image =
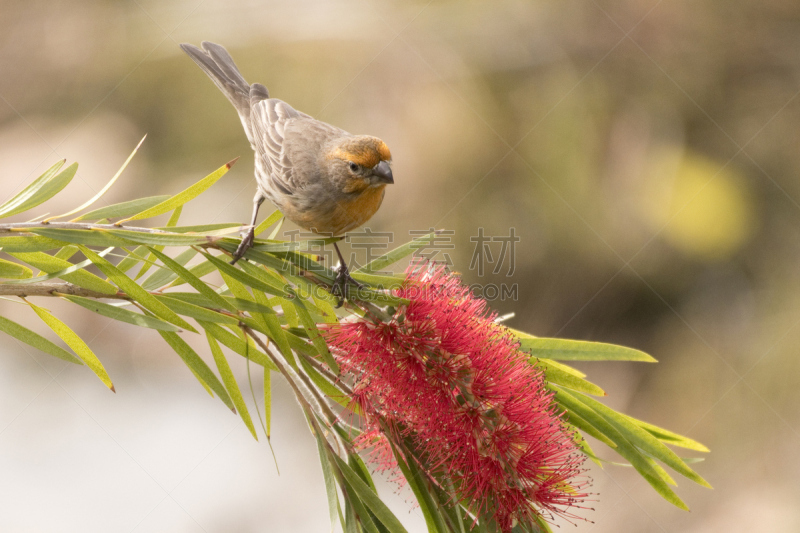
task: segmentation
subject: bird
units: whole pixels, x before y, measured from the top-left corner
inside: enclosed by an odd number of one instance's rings
[[[340,236],[366,223],[381,206],[387,185],[394,183],[391,152],[382,139],[367,135],[354,135],[297,110],[282,100],[270,97],[267,87],[258,83],[247,83],[227,50],[221,45],[205,41],[199,47],[186,43],[179,45],[208,76],[234,106],[255,155],[255,177],[257,185],[250,224],[233,256],[232,264],[236,263],[252,245],[259,207],[268,198],[287,219],[303,228],[324,236]],[[346,297],[348,283],[362,286],[351,277],[346,263],[335,241],[334,243],[340,263],[332,289],[340,307]]]

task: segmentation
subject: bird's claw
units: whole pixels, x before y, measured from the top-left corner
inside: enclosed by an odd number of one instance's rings
[[[342,263],[338,269],[336,277],[332,287],[332,294],[337,297],[338,301],[336,308],[340,308],[343,304],[345,299],[347,299],[347,286],[352,283],[354,285],[358,288],[364,287],[364,285],[355,280],[350,274],[346,264]]]
[[[233,258],[230,264],[233,265],[240,259],[244,256],[248,249],[252,247],[254,240],[254,231],[255,229],[252,225],[249,230],[243,231],[241,235],[242,239],[233,256]]]

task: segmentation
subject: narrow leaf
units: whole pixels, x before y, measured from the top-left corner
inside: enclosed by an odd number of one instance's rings
[[[226,309],[234,313],[237,313],[237,308],[224,298],[217,293],[183,266],[189,258],[185,261],[181,262],[183,258],[181,253],[180,259],[173,259],[155,249],[151,249],[151,252],[170,270],[211,302],[212,304],[221,309]]]
[[[3,284],[10,285],[24,285],[43,282],[54,278],[62,278],[65,276],[70,276],[93,263],[89,259],[76,264],[65,262],[69,267],[42,276],[38,276],[34,278],[28,278],[20,280],[8,281],[3,282]],[[109,253],[114,248],[108,248],[97,254],[102,257]]]
[[[271,434],[271,389],[272,391],[271,382],[271,370],[265,367],[264,370],[263,384],[264,394],[265,420],[267,438],[269,439]]]
[[[24,279],[31,278],[33,274],[32,270],[22,265],[2,259],[0,259],[0,278],[9,279]]]
[[[112,264],[85,246],[79,246],[80,250],[88,258],[121,289],[125,293],[150,311],[158,317],[180,327],[196,333],[195,329],[168,307],[142,288],[135,282],[118,269]]]
[[[224,235],[233,234],[239,231],[245,227],[238,223],[218,223],[216,224],[195,225],[187,226],[178,226],[172,227],[168,226],[158,227],[154,228],[166,231],[170,231],[174,233],[196,233],[203,234]]]
[[[74,163],[61,172],[56,174],[66,160],[62,160],[51,167],[18,194],[0,206],[0,218],[7,217],[30,209],[46,201],[62,190],[73,178],[77,170],[77,163]]]
[[[386,254],[375,259],[369,263],[358,269],[354,272],[373,273],[378,272],[410,255],[419,249],[431,245],[436,236],[436,231],[423,236],[418,237],[407,243],[391,251]]]
[[[82,267],[69,273],[61,274],[57,277],[81,287],[104,294],[113,295],[117,293],[117,288],[111,284],[97,276],[82,269],[92,263],[89,261],[84,261]],[[11,255],[40,270],[48,274],[55,274],[62,272],[77,266],[64,259],[40,252],[34,252],[30,253],[12,253]],[[68,248],[76,250],[73,246]],[[40,282],[43,278],[37,278]]]
[[[154,295],[157,300],[176,313],[201,321],[220,323],[235,325],[239,323],[238,319],[222,313],[206,308],[193,305],[182,300],[169,297],[169,293],[162,295]]]
[[[278,210],[276,210],[271,214],[259,224],[257,226],[254,231],[254,235],[257,236],[259,235],[269,227],[278,222],[284,215]]]
[[[30,228],[27,230],[32,233],[74,244],[80,244],[88,246],[117,247],[124,247],[135,243],[113,235],[107,230],[99,228],[93,228],[89,230],[77,229],[53,228],[46,226]]]
[[[331,530],[335,529],[337,518],[340,512],[338,495],[336,487],[335,479],[330,462],[320,440],[325,437],[316,435],[317,440],[318,452],[322,469],[329,509],[331,526]]]
[[[339,375],[339,367],[330,352],[324,339],[320,333],[309,313],[306,306],[306,302],[295,298],[294,303],[295,308],[302,323],[308,333],[310,339],[318,351],[323,360],[334,374]]]
[[[395,459],[402,473],[412,490],[416,498],[425,519],[427,528],[429,533],[447,533],[448,529],[444,523],[444,519],[439,512],[437,505],[434,502],[431,494],[424,485],[424,474],[415,466],[413,457],[409,463],[404,460],[401,454],[392,446]]]
[[[89,220],[96,220],[117,218],[129,216],[150,208],[170,198],[168,194],[167,195],[152,196],[119,203],[96,209],[71,220],[71,222],[75,222]]]
[[[123,322],[147,328],[166,331],[181,331],[178,327],[155,317],[145,315],[128,310],[118,306],[112,305],[92,299],[70,295],[64,295],[61,297],[100,315]]]
[[[4,234],[0,234],[0,248],[7,253],[18,252],[34,252],[45,251],[60,248],[69,244],[69,243],[41,236],[19,236]]]
[[[126,248],[121,248],[128,254],[117,264],[117,268],[124,273],[128,271],[136,265],[142,262],[145,267],[150,264],[145,256],[148,249],[144,246],[138,246],[132,251],[130,251]],[[141,274],[141,269],[139,274],[137,274],[137,279]]]
[[[114,229],[110,230],[101,230],[107,234],[127,241],[125,242],[149,245],[172,246],[180,246],[203,245],[211,244],[221,239],[220,236],[213,235],[209,232],[205,235],[165,232],[153,233],[120,229]]]
[[[238,412],[244,423],[256,440],[258,440],[256,431],[241,393],[232,371],[221,349],[212,335],[206,332],[207,339],[218,370],[224,384]]]
[[[279,286],[277,283],[271,283],[265,280],[258,279],[227,263],[210,254],[203,252],[203,254],[219,271],[228,275],[243,284],[270,294],[287,297],[291,297],[284,287]]]
[[[58,218],[62,218],[77,213],[93,204],[104,195],[117,180],[128,165],[146,138],[146,134],[137,145],[118,171],[111,179],[96,195],[80,206],[62,215],[55,216],[44,220],[45,223],[49,222]]]
[[[0,330],[13,337],[43,352],[72,363],[83,365],[82,361],[62,348],[36,333],[4,317],[0,316]]]
[[[237,336],[226,330],[217,324],[210,322],[200,322],[200,325],[218,341],[243,357],[248,358],[255,363],[271,370],[277,371],[278,369],[268,356],[258,349],[249,339],[247,343]]]
[[[634,418],[626,415],[622,415],[633,423],[644,429],[659,439],[669,444],[701,452],[711,452],[706,446],[692,439],[659,427]]]
[[[680,457],[654,436],[624,416],[594,399],[577,392],[573,395],[579,400],[609,421],[629,441],[647,453],[660,460],[677,472],[698,484],[710,488],[709,483],[682,461]]]
[[[567,372],[555,365],[551,365],[549,360],[543,359],[534,359],[535,365],[542,369],[548,382],[560,385],[570,389],[598,396],[606,396],[606,393],[598,386],[571,373]]]
[[[534,337],[512,329],[520,340],[520,349],[538,358],[542,358],[558,360],[607,361],[623,361],[658,362],[653,357],[641,351],[626,347],[604,343],[563,339]]]
[[[184,265],[192,259],[198,252],[193,248],[188,248],[173,259],[169,257],[167,262],[161,260],[165,266],[159,269],[148,277],[141,285],[146,290],[150,291],[164,287],[178,277],[178,273],[175,269],[175,267],[179,268],[183,271],[185,271]],[[154,248],[149,249],[154,259],[164,254]],[[209,289],[211,293],[215,291]],[[155,251],[159,252],[157,255]]]
[[[229,409],[235,412],[235,407],[230,397],[222,384],[205,362],[198,355],[177,333],[164,331],[159,331],[159,333],[164,339],[181,358],[199,380],[204,383],[216,393]]]
[[[163,214],[185,204],[202,193],[228,172],[238,158],[226,164],[196,183],[165,201],[128,218],[121,220],[116,224],[122,224],[129,221],[150,218]]]
[[[616,451],[623,457],[628,460],[650,485],[665,499],[677,507],[688,511],[688,507],[677,495],[662,478],[645,456],[634,447],[615,427],[602,416],[571,393],[554,385],[551,389],[556,392],[556,400],[570,412],[575,412],[599,431],[605,435],[617,445]]]
[[[400,522],[382,501],[374,491],[367,485],[351,467],[340,458],[334,454],[334,458],[340,471],[350,487],[352,487],[358,497],[384,526],[392,533],[403,533],[407,531]]]
[[[113,384],[105,369],[100,361],[97,357],[79,336],[65,324],[45,309],[26,301],[35,312],[75,353],[100,379],[113,393],[115,390]]]

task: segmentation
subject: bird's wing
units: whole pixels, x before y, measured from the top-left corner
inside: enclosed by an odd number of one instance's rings
[[[262,184],[268,188],[274,188],[286,194],[290,194],[303,185],[294,178],[292,165],[284,148],[284,142],[287,126],[293,121],[300,118],[310,118],[309,116],[296,110],[284,102],[278,99],[268,98],[254,101],[257,97],[254,90],[251,90],[251,127],[254,134],[254,147],[256,154],[256,163],[260,166],[261,174],[269,183]]]

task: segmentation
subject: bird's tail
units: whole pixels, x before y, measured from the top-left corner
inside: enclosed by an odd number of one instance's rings
[[[181,44],[180,46],[211,79],[235,107],[241,118],[249,138],[250,136],[249,125],[251,93],[251,88],[240,73],[231,56],[223,46],[203,40],[201,44],[202,49],[190,44]],[[259,85],[259,89],[266,93],[266,88]],[[268,97],[268,93],[264,96]]]

